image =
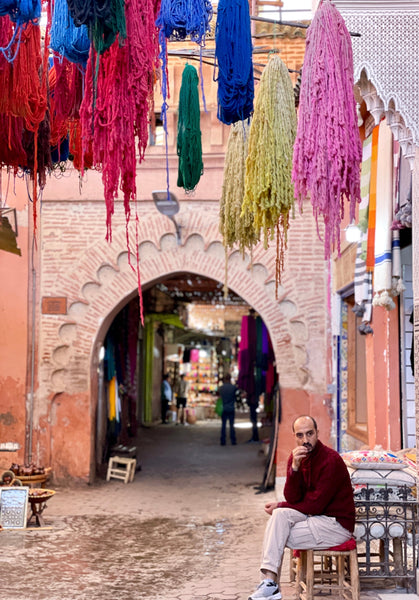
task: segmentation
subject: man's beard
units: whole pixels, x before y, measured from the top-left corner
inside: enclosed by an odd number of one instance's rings
[[[307,442],[302,445],[306,448],[307,448],[308,452],[311,452],[313,449],[313,447],[311,443]]]

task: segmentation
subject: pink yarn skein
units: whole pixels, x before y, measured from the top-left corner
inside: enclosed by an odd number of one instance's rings
[[[335,247],[340,253],[340,226],[344,213],[344,197],[350,202],[350,220],[354,219],[356,202],[360,202],[360,166],[362,158],[362,147],[358,130],[353,75],[353,60],[351,38],[341,15],[329,0],[324,0],[317,11],[307,32],[305,56],[301,82],[299,115],[296,140],[294,145],[292,179],[294,183],[294,194],[302,211],[303,200],[310,196],[320,239],[319,221],[322,216],[324,223],[324,237],[325,259],[329,258]]]

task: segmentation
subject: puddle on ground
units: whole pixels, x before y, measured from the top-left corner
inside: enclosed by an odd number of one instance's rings
[[[190,580],[213,568],[217,560],[217,554],[228,536],[229,523],[225,521],[189,522],[169,518],[142,520],[131,517],[114,516],[96,517],[77,516],[69,518],[55,519],[51,529],[4,531],[0,536],[0,580],[8,583],[7,588],[2,585],[0,591],[0,600],[7,600],[28,598],[32,600],[113,599],[124,600],[160,598],[165,600],[165,594],[156,594],[156,590],[177,590],[185,580]]]

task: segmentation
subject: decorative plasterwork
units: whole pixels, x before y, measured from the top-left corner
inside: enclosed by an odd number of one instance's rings
[[[419,39],[419,2],[366,2],[354,1],[350,2],[337,0],[334,3],[342,15],[349,31],[359,33],[360,37],[352,37],[355,81],[359,81],[363,95],[366,93],[367,108],[373,113],[376,123],[385,114],[396,138],[400,141],[404,155],[411,161],[414,153],[414,145],[419,146],[419,104],[418,100],[419,74],[417,55]]]

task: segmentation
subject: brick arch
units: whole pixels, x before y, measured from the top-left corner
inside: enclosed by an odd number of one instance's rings
[[[137,277],[129,264],[124,223],[114,228],[112,245],[98,240],[82,252],[75,267],[57,278],[52,294],[66,294],[68,301],[68,313],[64,316],[41,316],[41,330],[46,332],[39,369],[39,385],[34,425],[41,429],[50,412],[49,403],[60,394],[60,409],[54,413],[60,420],[51,424],[51,442],[40,440],[39,445],[53,446],[54,430],[58,431],[71,419],[74,408],[89,414],[84,422],[87,431],[78,431],[77,435],[94,443],[94,410],[96,369],[100,346],[115,315],[137,292]],[[320,379],[317,358],[310,365],[309,346],[317,352],[322,334],[317,324],[325,305],[319,306],[296,271],[296,265],[290,264],[275,298],[275,250],[256,247],[251,258],[234,251],[228,253],[228,286],[259,313],[269,329],[273,345],[282,388],[298,390],[306,397],[317,394],[316,379]],[[179,246],[172,222],[162,216],[153,216],[140,224],[139,245],[141,280],[144,287],[177,273],[189,272],[221,281],[225,278],[225,251],[218,232],[218,214],[179,214],[182,224],[182,240]],[[80,473],[82,459],[74,450],[74,440],[61,437],[60,442],[74,461],[74,465],[68,464],[63,475]],[[46,463],[51,461],[58,479],[62,470],[49,451]],[[90,463],[83,477],[89,479],[94,469]],[[310,318],[319,330],[313,336]],[[95,455],[91,445],[90,462]],[[294,243],[290,234],[289,244]]]

